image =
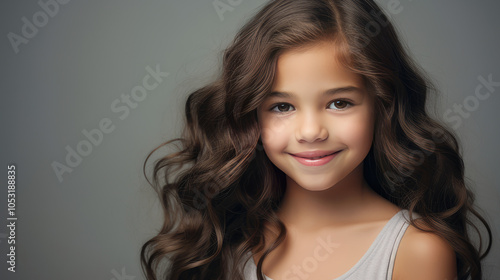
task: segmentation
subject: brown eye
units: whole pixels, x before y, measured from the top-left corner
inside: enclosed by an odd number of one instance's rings
[[[333,110],[343,110],[347,108],[348,107],[352,106],[352,103],[348,101],[344,100],[336,100],[331,103],[333,105],[334,105],[336,109]]]
[[[279,103],[277,104],[271,108],[271,111],[274,111],[280,113],[288,112],[288,110],[291,106],[290,104],[284,103]],[[279,110],[277,111],[272,109],[277,108]]]
[[[339,101],[335,101],[334,103],[336,107],[341,109],[346,107],[347,105],[348,104],[341,100]]]

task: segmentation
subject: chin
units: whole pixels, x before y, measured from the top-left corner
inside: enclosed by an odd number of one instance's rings
[[[330,186],[328,187],[309,188],[303,188],[309,191],[317,192],[322,191],[328,190],[329,189],[333,187],[334,186]]]
[[[336,186],[335,185],[339,182],[337,181],[333,181],[321,183],[316,182],[316,184],[304,183],[301,184],[299,180],[299,182],[295,180],[292,179],[298,186],[306,190],[311,191],[324,191]]]

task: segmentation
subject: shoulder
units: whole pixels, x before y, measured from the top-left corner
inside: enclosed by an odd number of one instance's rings
[[[457,275],[456,262],[456,256],[453,248],[445,239],[434,233],[420,230],[410,224],[402,238],[398,248],[394,265],[393,276],[393,280],[408,279],[413,279],[418,280],[423,279],[434,280],[432,279],[446,280],[444,279],[452,280],[456,279]]]

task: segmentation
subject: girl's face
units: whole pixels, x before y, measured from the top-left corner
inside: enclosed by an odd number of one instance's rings
[[[361,76],[350,71],[337,62],[333,45],[330,41],[313,46],[304,51],[287,51],[278,58],[276,78],[271,92],[259,107],[257,113],[263,147],[269,159],[281,170],[291,179],[300,186],[309,190],[326,190],[352,174],[359,174],[351,171],[362,167],[362,163],[370,149],[372,143],[374,130],[374,98],[367,91]],[[293,155],[300,152],[321,151],[327,154],[338,151],[328,162],[307,160]]]

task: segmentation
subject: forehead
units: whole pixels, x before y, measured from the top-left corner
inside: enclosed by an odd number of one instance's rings
[[[362,76],[353,72],[341,63],[342,56],[338,47],[334,42],[329,41],[325,41],[297,49],[289,50],[280,55],[277,62],[275,79],[273,85],[273,90],[282,91],[291,91],[303,88],[307,88],[311,89],[321,87],[327,88],[336,87],[353,86],[363,88],[364,84]]]

